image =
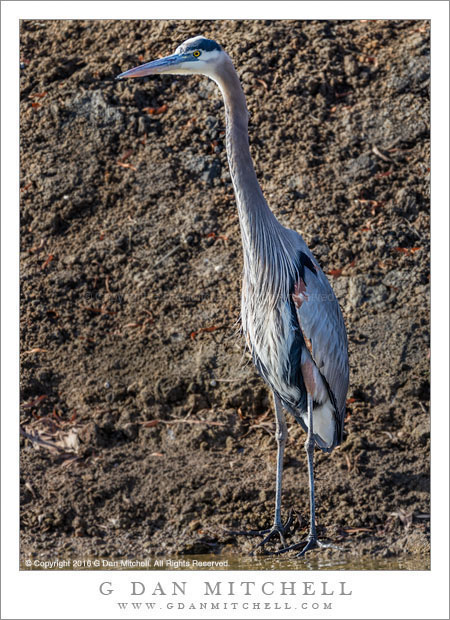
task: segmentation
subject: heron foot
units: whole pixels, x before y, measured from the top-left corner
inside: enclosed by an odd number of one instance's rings
[[[314,536],[308,536],[308,538],[304,541],[299,542],[284,548],[280,550],[275,553],[277,555],[285,553],[291,551],[296,550],[301,548],[300,553],[296,554],[295,557],[302,557],[309,551],[316,548],[324,549],[329,548],[339,550],[344,550],[343,548],[338,546],[331,543],[326,543],[318,539]]]
[[[285,537],[287,536],[293,521],[292,511],[290,511],[287,520],[285,524],[278,524],[276,523],[270,528],[262,530],[246,530],[240,531],[226,530],[229,534],[245,536],[261,536],[265,538],[251,551],[250,555],[253,555],[257,549],[263,547],[273,536],[278,535],[282,544],[286,545]]]
[[[266,534],[262,541],[257,544],[251,552],[250,555],[253,555],[257,549],[264,547],[267,542],[274,536],[278,535],[280,539],[281,544],[285,546],[286,544],[285,536],[287,533],[290,526],[289,520],[284,526],[280,525],[274,524],[271,529],[261,531],[261,535]]]

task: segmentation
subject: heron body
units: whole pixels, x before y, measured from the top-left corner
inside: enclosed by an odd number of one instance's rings
[[[236,71],[230,58],[216,42],[197,36],[181,44],[174,55],[145,64],[121,74],[119,78],[137,77],[165,73],[178,74],[182,73],[207,75],[217,83],[223,95],[226,115],[226,143],[228,160],[239,214],[243,251],[243,279],[241,305],[241,317],[243,332],[257,370],[273,392],[277,425],[278,454],[275,517],[273,526],[263,543],[276,531],[284,542],[285,529],[281,521],[281,484],[284,448],[287,434],[283,408],[290,412],[308,433],[307,442],[311,512],[310,534],[304,551],[318,544],[315,527],[314,481],[312,456],[315,444],[328,453],[341,442],[344,422],[348,375],[347,336],[340,308],[329,282],[300,234],[281,225],[266,202],[256,176],[248,144],[248,115],[245,97]]]

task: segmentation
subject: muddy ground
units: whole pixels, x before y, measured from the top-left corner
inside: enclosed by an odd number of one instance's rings
[[[107,558],[222,552],[247,553],[255,542],[224,531],[269,527],[273,517],[276,448],[269,392],[255,372],[238,331],[242,258],[239,224],[225,152],[223,103],[215,84],[202,77],[168,76],[121,83],[113,77],[132,66],[170,53],[185,39],[200,33],[225,45],[238,69],[250,109],[250,143],[260,184],[280,222],[301,232],[330,279],[340,300],[348,329],[351,372],[345,442],[330,455],[316,452],[317,516],[320,536],[339,542],[351,555],[429,554],[429,79],[429,22],[419,21],[359,21],[22,21],[21,29],[21,524],[23,557],[101,556]],[[290,543],[303,537],[308,523],[308,495],[303,430],[292,419],[286,454],[282,513],[294,512]]]

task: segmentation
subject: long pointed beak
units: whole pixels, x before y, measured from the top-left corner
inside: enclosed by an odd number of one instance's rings
[[[182,63],[184,59],[182,55],[174,55],[168,56],[136,67],[129,70],[118,75],[116,79],[140,77],[164,73],[165,71],[171,72],[179,67]]]

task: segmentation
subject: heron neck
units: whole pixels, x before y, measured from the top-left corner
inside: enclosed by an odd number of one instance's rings
[[[261,259],[264,252],[273,244],[267,243],[269,236],[276,236],[283,229],[267,204],[257,179],[249,147],[248,130],[248,114],[245,96],[238,76],[230,60],[223,68],[220,75],[215,78],[220,88],[224,99],[226,116],[226,146],[230,171],[238,208],[244,252],[244,261],[254,257],[256,253]]]

